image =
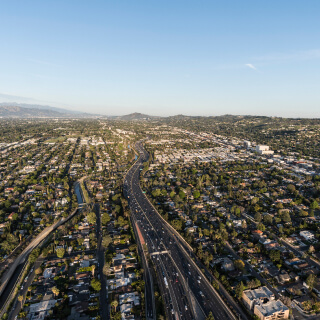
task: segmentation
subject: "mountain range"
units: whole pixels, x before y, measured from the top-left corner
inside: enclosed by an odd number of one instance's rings
[[[148,121],[149,120],[160,119],[161,117],[156,116],[152,116],[136,112],[131,114],[119,116],[109,116],[94,114],[87,113],[55,107],[44,105],[33,104],[17,103],[4,102],[0,104],[0,118],[14,118],[18,119],[35,118],[106,118],[112,120],[120,120],[129,121],[144,120]]]
[[[200,118],[202,117],[188,116],[181,114],[167,117],[153,116],[137,112],[125,115],[117,116],[109,116],[105,115],[93,114],[61,108],[44,105],[34,104],[18,103],[4,102],[0,104],[0,118],[30,119],[31,118],[67,118],[71,119],[76,118],[89,119],[102,118],[112,120],[135,121],[149,121],[163,119],[183,121],[192,118]],[[227,115],[221,116],[212,116],[207,118],[217,118],[223,121],[227,122],[244,117],[245,116]]]
[[[99,115],[92,114],[60,108],[48,106],[34,104],[14,103],[9,103],[3,102],[5,103],[0,103],[0,118],[23,118],[21,119],[30,118],[95,118],[99,116]]]

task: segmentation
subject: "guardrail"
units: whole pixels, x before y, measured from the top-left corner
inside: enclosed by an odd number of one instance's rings
[[[28,267],[32,267],[29,265],[29,261],[26,261],[24,266],[19,275],[6,301],[1,310],[0,317],[4,316],[3,315],[2,313],[5,306],[7,308],[10,304],[10,303],[14,302],[18,293],[18,291],[15,293],[14,291],[16,290],[17,286],[21,285],[26,276],[25,272]],[[40,247],[44,245],[47,240],[47,238],[46,238],[42,240],[32,251],[38,247]],[[10,314],[12,313],[13,309],[11,309],[8,317],[10,320]],[[30,276],[30,271],[29,274]],[[10,297],[10,301],[9,299]]]
[[[149,278],[151,282],[152,303],[153,307],[153,319],[157,318],[156,317],[156,312],[154,302],[155,302],[154,298],[153,285],[153,279],[149,269],[147,257],[146,258],[145,253],[141,243],[140,240],[136,227],[136,220],[135,216],[131,214],[131,220],[132,229],[133,229],[136,236],[136,241],[138,244],[138,252],[140,246],[140,251],[142,251],[143,258],[142,259],[143,263],[146,267],[144,271],[145,271],[145,277],[147,277],[147,271],[149,274]],[[123,181],[123,186],[125,180],[128,173],[133,167],[135,165],[139,158],[130,166],[130,168],[126,171],[124,172]],[[145,306],[147,309],[147,296],[146,292],[147,290],[145,286]],[[136,153],[136,151],[132,146],[132,148]],[[147,317],[147,311],[146,313],[146,319]]]
[[[0,311],[0,318],[2,318],[7,310],[7,309],[9,305],[12,301],[14,299],[16,287],[20,285],[23,274],[27,267],[28,263],[29,262],[26,262],[17,279],[8,296]]]
[[[208,286],[215,294],[219,300],[224,306],[228,312],[232,319],[236,319],[235,315],[232,312],[219,294],[212,285],[192,258],[188,254],[183,246],[181,246],[182,249],[188,258],[190,262],[194,265],[199,273],[203,275],[203,277],[206,282]],[[179,233],[162,217],[146,195],[145,196],[145,197],[149,203],[168,228],[172,231],[175,236],[186,245],[189,249],[189,250],[193,252],[193,249]],[[139,182],[139,187],[141,192],[143,191],[142,190]]]

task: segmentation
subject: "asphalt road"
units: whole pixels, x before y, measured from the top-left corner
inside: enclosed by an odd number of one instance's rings
[[[52,232],[72,218],[82,207],[84,203],[81,195],[78,199],[78,209],[74,210],[67,218],[62,218],[54,224],[46,228],[38,235],[30,243],[23,251],[15,260],[6,273],[2,276],[1,280],[0,293],[0,317],[5,311],[4,304],[5,304],[12,291],[17,280],[30,253]],[[76,193],[79,193],[79,183],[75,183],[75,189]]]
[[[156,267],[160,282],[160,286],[167,309],[167,318],[172,319],[203,319],[212,311],[215,320],[236,319],[230,310],[223,301],[210,284],[204,277],[199,269],[190,257],[177,236],[162,218],[145,196],[141,189],[139,184],[140,172],[143,167],[143,162],[148,159],[148,155],[140,143],[136,143],[136,149],[140,152],[140,157],[128,172],[125,178],[124,185],[124,193],[128,197],[130,208],[142,234]]]
[[[133,214],[131,216],[132,223],[137,240],[138,246],[138,251],[139,255],[141,258],[144,271],[145,290],[146,310],[146,319],[153,320],[151,319],[156,319],[155,306],[153,287],[153,281],[148,262],[143,246],[139,240],[138,231],[137,232],[138,224],[135,223],[137,222]]]
[[[22,284],[18,296],[22,294],[24,298],[22,302],[19,302],[17,298],[15,300],[13,306],[10,311],[11,311],[9,318],[10,319],[15,319],[15,318],[19,313],[21,311],[21,307],[24,303],[27,295],[28,295],[28,288],[31,286],[35,276],[35,270],[40,267],[43,262],[44,258],[40,256],[35,263],[34,267],[32,268]]]
[[[27,258],[34,248],[36,248],[42,240],[43,240],[54,230],[60,226],[66,219],[62,219],[53,225],[43,230],[25,249],[16,259],[5,274],[3,275],[2,279],[2,283],[0,289],[0,294],[1,298],[4,296],[5,300],[10,293],[13,288],[9,285],[14,285],[10,279],[16,277],[16,271],[26,262]],[[3,300],[0,298],[0,302]],[[0,307],[2,307],[1,303]]]
[[[94,208],[96,213],[96,222],[97,228],[96,226],[97,246],[98,274],[100,274],[101,287],[100,296],[100,301],[101,319],[108,319],[109,317],[109,312],[107,296],[108,292],[107,293],[107,288],[106,279],[103,273],[103,268],[105,260],[104,255],[104,249],[102,245],[102,234],[100,210],[100,206],[99,204],[95,204]]]
[[[236,253],[228,242],[227,242],[225,246],[226,249],[229,250],[229,251],[235,259],[238,259],[243,261],[245,265],[246,269],[250,271],[252,276],[256,277],[259,281],[268,287],[268,289],[274,293],[276,298],[279,299],[280,297],[278,293],[274,288],[274,287],[270,285],[268,281],[265,279],[256,271],[254,269],[248,262],[244,260]]]
[[[302,257],[304,253],[305,252],[300,251],[295,248],[289,243],[283,239],[279,237],[273,232],[266,231],[265,233],[270,237],[277,241],[282,243],[287,249],[292,251],[297,257]],[[312,258],[308,257],[310,256],[306,256],[302,258],[307,261],[311,266],[315,268],[319,268],[320,267],[320,263]],[[257,223],[252,217],[247,214],[242,214],[244,218],[245,218],[255,225],[255,226],[258,225],[258,221]],[[271,228],[273,228],[272,225]]]

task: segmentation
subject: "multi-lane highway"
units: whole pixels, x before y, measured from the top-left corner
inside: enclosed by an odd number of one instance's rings
[[[189,255],[187,246],[180,237],[162,218],[149,201],[141,189],[139,183],[140,177],[140,173],[143,168],[143,164],[148,158],[148,154],[143,148],[141,143],[136,143],[136,149],[140,155],[139,159],[129,170],[124,180],[124,192],[129,202],[133,220],[136,225],[136,231],[138,240],[146,245],[157,271],[158,280],[165,304],[166,308],[167,318],[172,319],[203,319],[212,311],[215,320],[236,319],[230,310],[201,272]]]

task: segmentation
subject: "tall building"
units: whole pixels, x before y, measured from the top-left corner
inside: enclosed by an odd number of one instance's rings
[[[248,149],[251,147],[251,142],[246,140],[244,142],[244,146],[247,150]]]
[[[269,146],[263,145],[257,145],[256,147],[256,151],[258,154],[265,155],[270,155],[274,153],[274,151],[270,150],[269,151]]]
[[[288,319],[289,317],[289,308],[284,305],[280,300],[276,300],[278,301],[271,301],[259,305],[255,305],[254,310],[254,314],[261,320],[267,320],[284,319]]]
[[[275,300],[275,295],[265,286],[259,288],[252,290],[247,290],[243,291],[242,297],[243,301],[247,308],[253,312],[259,319],[264,320],[289,319],[289,309],[279,300]]]

